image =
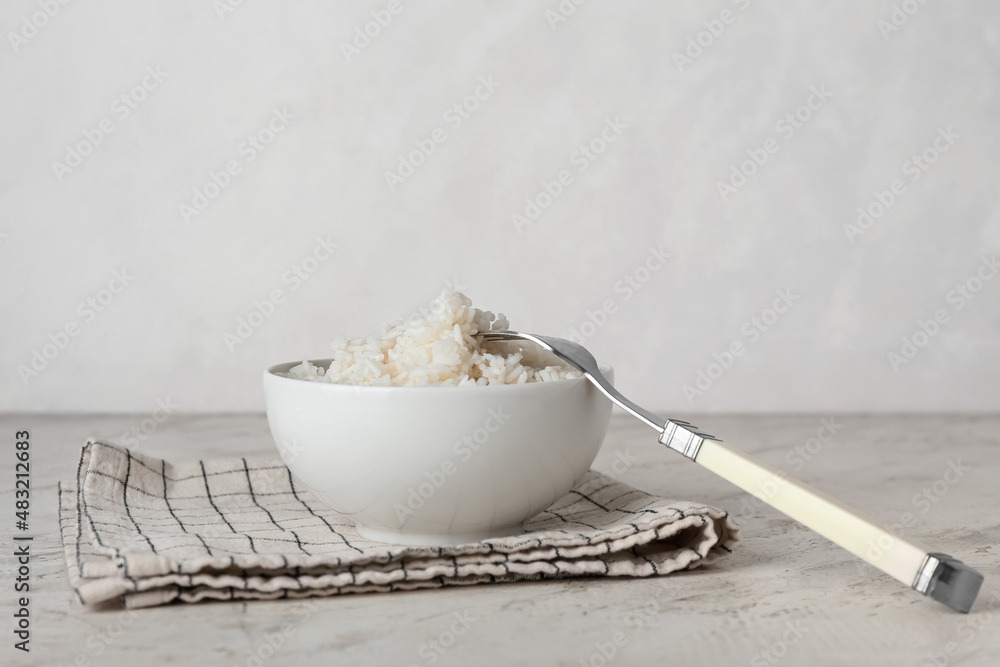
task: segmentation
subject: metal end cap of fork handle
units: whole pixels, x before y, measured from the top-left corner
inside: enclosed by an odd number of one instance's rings
[[[953,557],[939,553],[930,553],[927,557],[917,576],[913,586],[915,590],[962,613],[969,612],[978,594],[984,579],[982,574]]]

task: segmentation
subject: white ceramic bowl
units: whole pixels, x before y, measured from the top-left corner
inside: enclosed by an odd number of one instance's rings
[[[300,361],[275,365],[263,374],[268,423],[282,458],[298,480],[332,508],[354,519],[362,535],[372,540],[418,545],[458,544],[520,532],[520,524],[544,509],[571,490],[593,463],[606,434],[612,405],[586,378],[526,384],[482,387],[370,387],[309,382],[280,376]],[[613,380],[611,367],[601,367],[606,378]],[[327,368],[330,359],[311,361]]]

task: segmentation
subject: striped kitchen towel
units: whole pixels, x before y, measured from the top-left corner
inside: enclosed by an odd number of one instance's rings
[[[96,440],[83,448],[75,480],[60,484],[60,524],[71,586],[85,605],[120,598],[129,609],[176,601],[274,599],[404,590],[471,584],[584,576],[650,577],[710,564],[737,544],[740,529],[728,514],[716,508],[650,495],[591,470],[574,490],[525,524],[523,534],[451,547],[416,547],[372,542],[360,536],[351,519],[327,508],[296,481],[278,457],[219,459],[177,465]]]

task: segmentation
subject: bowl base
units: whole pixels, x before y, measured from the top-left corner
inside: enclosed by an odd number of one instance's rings
[[[361,536],[370,540],[383,543],[410,546],[451,546],[474,543],[489,539],[521,534],[524,530],[521,525],[495,528],[487,531],[452,532],[446,533],[432,533],[374,528],[357,523],[356,527]]]

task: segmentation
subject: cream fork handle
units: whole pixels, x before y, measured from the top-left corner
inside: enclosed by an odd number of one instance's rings
[[[670,422],[660,441],[692,458],[696,462],[825,537],[908,586],[961,612],[969,612],[984,578],[977,571],[946,555],[935,553],[897,536],[855,513],[827,495],[716,440],[696,438],[702,442],[696,445],[689,439],[685,452],[670,442]]]

